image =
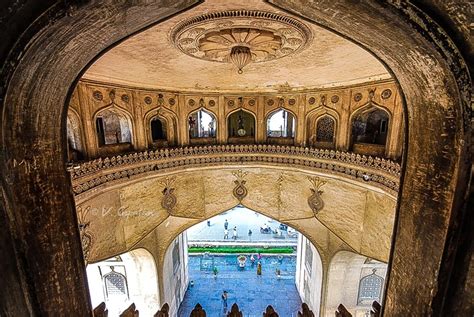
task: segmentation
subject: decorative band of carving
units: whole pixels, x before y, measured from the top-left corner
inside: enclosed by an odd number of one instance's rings
[[[150,172],[179,170],[185,167],[203,167],[242,164],[252,164],[295,167],[337,174],[378,186],[393,193],[399,191],[400,165],[390,160],[346,152],[289,146],[259,145],[212,145],[214,146],[187,147],[138,152],[106,158],[101,158],[86,162],[72,165],[69,169],[72,179],[74,193],[77,195],[106,183]]]

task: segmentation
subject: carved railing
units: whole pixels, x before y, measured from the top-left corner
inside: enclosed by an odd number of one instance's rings
[[[125,311],[120,314],[120,317],[139,317],[138,309],[137,311],[134,303],[132,303]],[[200,304],[198,303],[190,313],[190,317],[206,317],[206,312]],[[98,317],[107,316],[107,311],[105,303],[102,303],[94,309],[93,314],[94,317]],[[227,313],[226,317],[242,317],[243,314],[235,302],[232,306],[231,310]],[[298,312],[298,317],[314,317],[314,313],[308,308],[307,304],[303,303],[302,306],[302,312]],[[279,317],[278,313],[274,309],[270,304],[263,313],[263,317]],[[169,307],[166,302],[161,309],[153,317],[169,317]],[[105,315],[102,314],[105,312]]]
[[[399,164],[387,159],[362,155],[353,153],[302,147],[269,145],[212,145],[210,146],[169,148],[153,151],[138,152],[97,159],[81,163],[71,164],[68,168],[72,177],[73,191],[77,195],[107,183],[129,178],[133,178],[139,175],[161,171],[175,170],[185,167],[204,167],[211,166],[256,164],[261,165],[281,165],[337,174],[366,182],[383,188],[394,194],[398,191],[401,169]]]

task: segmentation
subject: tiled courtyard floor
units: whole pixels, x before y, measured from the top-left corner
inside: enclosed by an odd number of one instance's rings
[[[295,284],[296,256],[285,256],[280,261],[277,256],[265,256],[261,259],[262,267],[262,276],[256,276],[256,264],[252,267],[248,260],[244,270],[239,269],[237,263],[237,255],[228,255],[224,256],[214,256],[214,264],[219,270],[215,279],[211,270],[201,270],[201,263],[212,269],[212,260],[201,260],[201,256],[189,256],[189,275],[194,284],[188,288],[178,313],[178,317],[188,317],[195,305],[199,302],[209,317],[219,317],[224,316],[221,295],[225,289],[228,293],[228,310],[236,302],[245,317],[256,316],[261,317],[267,305],[272,305],[281,317],[288,317],[297,316],[297,312],[301,305],[301,300],[297,291]],[[277,268],[281,270],[281,278],[278,279],[275,272]]]

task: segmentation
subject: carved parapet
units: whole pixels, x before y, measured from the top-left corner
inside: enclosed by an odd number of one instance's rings
[[[306,303],[303,303],[302,305],[302,309],[301,313],[299,310],[298,314],[298,317],[314,317],[314,313],[311,311]]]
[[[345,305],[340,304],[338,307],[336,312],[335,313],[335,317],[352,317],[352,314],[343,306]]]
[[[198,303],[195,307],[191,312],[190,317],[206,317],[206,313],[203,309],[201,305]]]
[[[268,306],[267,306],[266,310],[263,314],[263,317],[277,317],[279,316],[272,306],[270,305]]]
[[[132,303],[129,307],[120,314],[120,317],[139,317],[139,312],[136,308],[134,303]]]
[[[347,152],[343,152],[303,147],[270,145],[210,145],[208,146],[172,148],[160,149],[161,150],[139,152],[98,159],[73,165],[68,168],[71,174],[74,193],[78,195],[87,191],[105,184],[135,178],[140,175],[147,175],[161,171],[174,171],[179,169],[229,165],[260,165],[285,166],[340,175],[383,188],[393,194],[398,191],[401,169],[399,164],[390,160]]]
[[[157,311],[158,312],[154,314],[154,317],[169,317],[169,306],[166,302],[162,307],[161,310]]]
[[[231,308],[230,312],[227,315],[227,317],[243,317],[243,313],[240,311],[238,305],[235,303],[234,303]]]
[[[103,302],[102,301],[95,309],[94,307],[93,313],[93,317],[108,317],[108,311],[106,308],[106,304]]]

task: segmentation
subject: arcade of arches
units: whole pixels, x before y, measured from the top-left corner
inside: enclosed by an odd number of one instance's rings
[[[119,314],[124,301],[134,303],[142,316],[151,316],[167,302],[170,316],[176,316],[189,285],[187,229],[236,207],[243,207],[298,230],[295,285],[299,296],[317,316],[332,317],[341,304],[354,316],[368,316],[374,298],[382,304],[382,316],[471,316],[473,312],[472,287],[472,222],[468,216],[471,203],[471,81],[468,67],[474,50],[467,31],[471,17],[464,1],[332,1],[224,1],[218,0],[140,1],[113,3],[47,0],[43,3],[7,1],[8,19],[0,12],[0,24],[11,20],[11,28],[1,29],[0,55],[6,59],[1,71],[1,126],[0,271],[6,293],[0,297],[0,316],[89,316],[102,299],[107,301],[111,315]],[[120,297],[108,296],[118,289]]]

